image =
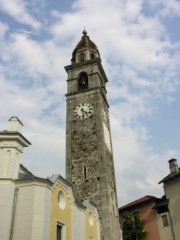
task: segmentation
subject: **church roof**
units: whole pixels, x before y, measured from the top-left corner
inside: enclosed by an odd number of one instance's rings
[[[77,51],[78,53],[79,49],[80,51],[85,49],[89,49],[98,53],[98,56],[100,56],[98,49],[95,43],[91,40],[87,34],[87,31],[85,30],[81,33],[83,33],[83,35],[81,39],[76,46],[72,54],[73,57],[73,59]]]
[[[88,35],[83,35],[81,39],[77,45],[76,46],[75,50],[82,48],[87,47],[91,48],[95,50],[97,49],[97,46],[93,43],[95,42],[91,41]]]
[[[20,165],[20,169],[19,173],[18,180],[30,179],[31,177],[31,179],[37,177],[35,175],[31,173],[28,169],[21,164]]]

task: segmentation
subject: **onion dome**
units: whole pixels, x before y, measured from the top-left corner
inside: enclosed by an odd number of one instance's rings
[[[100,58],[100,55],[97,46],[92,42],[87,34],[87,31],[84,29],[82,33],[83,33],[83,35],[81,39],[75,48],[72,55],[72,64],[75,63],[80,63],[86,61],[91,60],[95,58]]]

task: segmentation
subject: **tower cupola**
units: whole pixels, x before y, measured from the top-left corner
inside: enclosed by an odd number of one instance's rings
[[[75,48],[72,54],[72,61],[71,59],[72,64],[79,63],[90,60],[93,60],[95,58],[100,58],[100,55],[97,46],[92,42],[87,34],[87,31],[84,29],[82,33],[83,33],[83,35],[81,39]]]
[[[27,147],[32,144],[21,134],[23,124],[18,117],[14,116],[9,119],[8,130],[0,131],[0,178],[13,179],[18,179],[18,177],[20,166],[20,162],[21,156],[23,152],[24,147]]]

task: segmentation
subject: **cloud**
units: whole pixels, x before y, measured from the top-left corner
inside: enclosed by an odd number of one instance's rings
[[[85,25],[90,37],[97,45],[101,55],[102,63],[109,80],[107,86],[110,109],[111,125],[118,191],[120,205],[147,194],[162,195],[162,186],[158,186],[158,181],[167,174],[168,170],[167,160],[170,158],[169,151],[176,156],[180,153],[169,144],[164,153],[150,143],[150,139],[154,137],[149,126],[146,122],[154,118],[154,111],[160,110],[159,101],[163,102],[164,106],[176,104],[179,87],[179,55],[180,43],[172,44],[167,28],[158,14],[144,14],[144,0],[133,1],[105,0],[92,1],[80,0],[74,1],[70,11],[62,11],[56,8],[46,9],[46,3],[43,7],[45,12],[43,16],[39,11],[39,19],[43,19],[40,23],[36,15],[32,15],[32,7],[31,2],[19,1],[0,1],[0,5],[3,11],[7,13],[23,25],[20,30],[4,23],[0,24],[1,49],[0,76],[0,94],[4,101],[0,103],[2,110],[0,128],[5,129],[5,123],[11,115],[18,115],[25,125],[24,134],[33,144],[23,155],[23,164],[36,174],[44,177],[59,172],[64,175],[65,161],[65,117],[66,111],[65,104],[66,82],[67,76],[63,66],[70,64],[72,52],[81,37],[81,33]],[[36,30],[41,28],[41,37],[37,36],[37,32],[28,33],[28,25]],[[162,9],[175,7],[175,0],[171,5],[166,4]],[[159,6],[154,11],[152,3],[150,10],[157,13]],[[34,0],[32,4],[38,4]],[[42,18],[46,15],[46,21]]]
[[[168,17],[172,18],[172,17],[176,16],[180,17],[180,2],[176,0],[166,0],[168,1],[161,0],[157,1],[153,0],[149,0],[149,5],[155,9],[158,9],[158,12],[159,16],[164,17]]]
[[[27,3],[24,3],[26,2],[22,0],[18,0],[8,1],[0,0],[0,11],[2,11],[6,13],[16,20],[18,22],[22,24],[24,24],[29,25],[35,29],[39,29],[41,25],[40,22],[39,22],[32,17],[28,12],[27,7]]]
[[[5,35],[9,28],[8,25],[1,22],[0,23],[0,38],[3,39],[4,39]]]
[[[115,167],[117,183],[117,188],[119,203],[121,206],[130,202],[145,195],[153,195],[157,197],[161,197],[164,194],[163,191],[162,185],[158,185],[158,182],[169,173],[167,160],[175,156],[179,156],[179,151],[173,149],[169,150],[163,154],[157,153],[154,150],[148,143],[149,135],[148,130],[139,123],[138,124],[134,122],[132,125],[126,125],[119,120],[114,114],[114,109],[110,109],[112,110],[111,118],[112,134],[113,150],[115,158]]]

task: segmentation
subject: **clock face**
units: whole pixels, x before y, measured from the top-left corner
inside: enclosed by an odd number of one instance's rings
[[[79,105],[75,108],[74,113],[75,116],[80,119],[85,119],[91,116],[93,112],[93,108],[91,104],[87,103],[83,103]]]

